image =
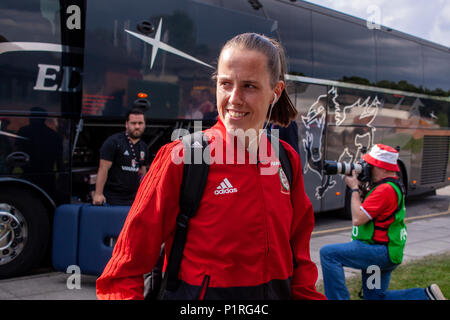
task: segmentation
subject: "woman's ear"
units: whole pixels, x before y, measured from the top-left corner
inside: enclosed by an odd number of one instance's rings
[[[275,93],[277,97],[273,101],[275,104],[281,95],[285,87],[285,85],[284,81],[281,80],[277,82],[274,89],[274,93]]]

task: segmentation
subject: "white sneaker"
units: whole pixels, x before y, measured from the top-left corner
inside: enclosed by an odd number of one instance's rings
[[[447,300],[442,293],[438,285],[436,284],[432,284],[425,289],[425,290],[431,301],[432,300]]]

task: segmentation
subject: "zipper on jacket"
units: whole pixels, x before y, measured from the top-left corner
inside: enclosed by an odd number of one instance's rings
[[[265,237],[266,245],[264,259],[263,272],[262,279],[264,279],[264,276],[267,272],[267,261],[269,254],[269,231],[267,218],[266,214],[267,208],[263,195],[264,195],[264,191],[262,185],[260,174],[259,163],[259,158],[257,154],[257,164],[256,169],[257,179],[262,199],[263,207],[263,218]],[[264,300],[267,297],[268,293],[267,287],[264,283],[261,289],[262,291],[261,293]]]
[[[207,288],[208,290],[210,280],[210,276],[209,275],[205,275],[202,282],[201,286],[201,290],[198,299],[203,301],[206,294]]]
[[[261,192],[261,197],[262,195],[264,209],[263,212],[268,209],[265,203],[263,195],[264,195],[264,193],[260,177],[261,173],[260,175],[259,162],[259,148],[258,150],[257,159],[256,163],[257,169],[258,182]],[[269,254],[269,234],[267,218],[265,214],[264,215],[264,221],[266,241],[267,246],[266,253],[266,258]]]

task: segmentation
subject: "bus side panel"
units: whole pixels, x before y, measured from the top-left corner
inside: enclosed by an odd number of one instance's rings
[[[360,90],[330,86],[329,91],[327,143],[327,150],[326,155],[328,160],[350,163],[354,163],[360,161],[363,154],[369,150],[373,144],[380,143],[385,143],[401,149],[408,137],[407,136],[402,139],[396,134],[393,140],[388,143],[383,139],[386,132],[394,128],[397,121],[398,112],[391,112],[391,106],[385,96],[377,92]],[[346,186],[343,175],[338,175],[330,178],[330,183],[335,189],[324,198],[323,207],[323,211],[338,209],[343,207],[346,194],[345,190]],[[407,159],[409,159],[409,153],[404,153]]]
[[[431,191],[449,184],[450,180],[449,163],[449,156],[450,134],[448,130],[449,124],[449,111],[450,113],[449,103],[441,100],[427,99],[421,98],[417,103],[419,106],[420,118],[417,129],[413,132],[414,143],[411,148],[415,151],[413,154],[415,166],[413,170],[417,175],[414,179],[417,184],[410,184],[411,195],[418,194]]]
[[[325,86],[301,83],[295,82],[295,106],[299,112],[299,116],[297,122],[299,129],[299,147],[303,170],[306,192],[313,205],[314,211],[318,212],[322,211],[321,204],[321,199],[327,190],[327,186],[323,183],[327,181],[322,172],[322,163],[324,158],[325,146],[325,140],[327,97],[327,87]]]
[[[375,91],[367,91],[338,87],[329,87],[328,113],[327,150],[326,159],[351,163],[360,160],[363,153],[368,150],[373,144],[380,143],[386,144],[398,149],[400,153],[399,158],[404,170],[405,182],[409,195],[416,195],[425,193],[448,184],[449,145],[450,141],[448,130],[448,111],[445,107],[446,101],[441,101]],[[333,202],[327,198],[322,205],[322,211],[332,210]],[[336,191],[341,191],[338,182]]]

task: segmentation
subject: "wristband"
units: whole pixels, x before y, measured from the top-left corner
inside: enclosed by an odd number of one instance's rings
[[[354,192],[358,192],[361,190],[357,189],[351,189],[352,194]]]

